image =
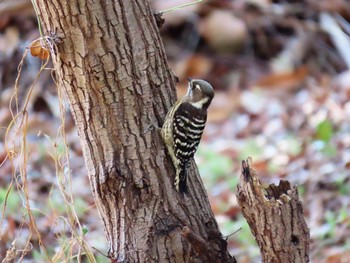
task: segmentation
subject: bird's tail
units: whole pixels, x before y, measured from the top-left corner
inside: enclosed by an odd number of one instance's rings
[[[183,165],[182,169],[180,169],[178,176],[175,181],[176,187],[177,190],[182,194],[186,194],[188,193],[187,184],[187,173],[188,167],[187,163]]]
[[[186,194],[188,193],[187,184],[187,173],[186,169],[183,169],[180,174],[179,182],[178,189],[179,187],[178,191],[182,194]]]

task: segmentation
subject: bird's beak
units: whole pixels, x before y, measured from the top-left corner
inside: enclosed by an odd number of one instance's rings
[[[192,90],[193,89],[192,82],[193,79],[189,77],[187,77],[188,81],[188,86],[189,90]]]

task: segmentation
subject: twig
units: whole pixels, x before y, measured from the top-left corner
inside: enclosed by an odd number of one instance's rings
[[[201,2],[204,0],[198,0],[193,2],[180,5],[167,9],[166,9],[162,11],[159,12],[162,14],[163,14],[167,12],[177,11],[178,10],[182,8],[196,4]]]

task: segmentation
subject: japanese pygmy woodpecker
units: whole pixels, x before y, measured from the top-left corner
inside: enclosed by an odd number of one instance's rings
[[[202,135],[207,119],[207,110],[214,96],[214,91],[212,86],[206,81],[198,79],[189,79],[187,94],[184,97],[178,100],[168,113],[161,129],[161,135],[170,155],[176,171],[175,184],[177,190],[181,193],[187,193],[187,186],[186,182],[187,178],[187,171],[191,161],[196,151]]]

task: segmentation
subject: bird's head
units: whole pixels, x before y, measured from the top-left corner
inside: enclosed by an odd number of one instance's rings
[[[189,96],[191,105],[199,109],[207,109],[209,106],[214,96],[214,90],[212,86],[206,81],[199,79],[194,79],[188,78],[188,84],[189,82],[187,95]]]

